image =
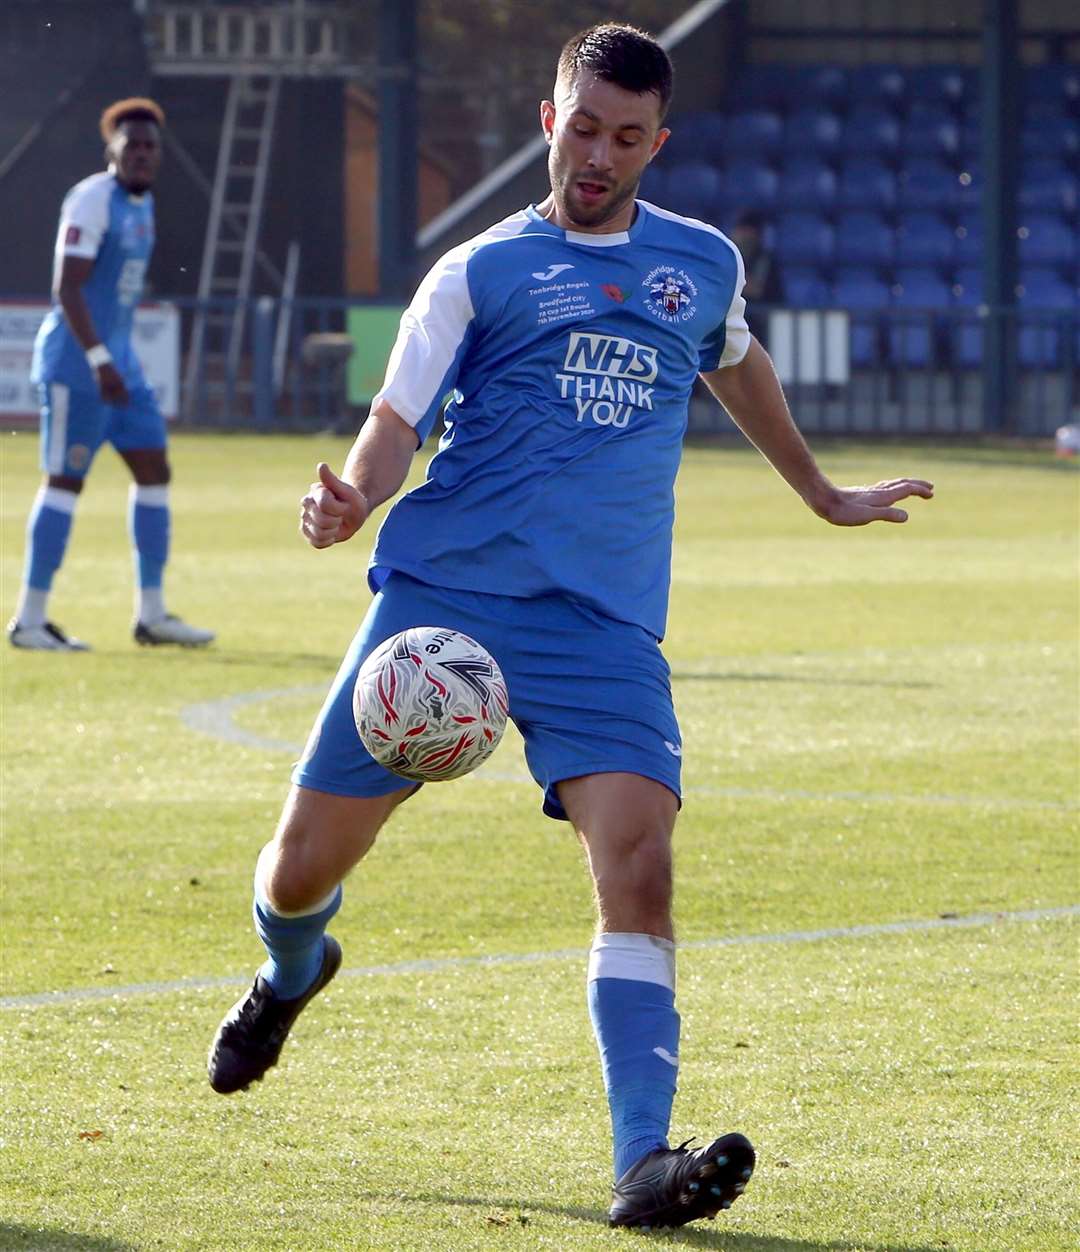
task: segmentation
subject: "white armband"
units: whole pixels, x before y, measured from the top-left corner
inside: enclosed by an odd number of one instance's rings
[[[99,343],[93,346],[85,352],[86,359],[91,368],[95,370],[106,364],[111,364],[113,360],[112,356],[106,345]]]

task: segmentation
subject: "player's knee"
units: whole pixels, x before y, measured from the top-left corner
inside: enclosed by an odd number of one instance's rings
[[[593,857],[593,871],[598,899],[603,912],[630,910],[644,918],[659,920],[667,919],[670,913],[673,878],[671,843],[667,831],[646,826],[629,832],[611,844],[603,857]]]

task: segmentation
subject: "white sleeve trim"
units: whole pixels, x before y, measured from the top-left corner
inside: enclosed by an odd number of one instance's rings
[[[69,192],[63,203],[55,249],[57,265],[65,255],[92,259],[96,257],[108,227],[110,202],[115,182],[109,174],[101,174],[82,181]]]
[[[472,248],[464,246],[452,250],[439,260],[423,280],[401,319],[398,335],[391,353],[383,386],[373,403],[383,400],[410,426],[416,427],[440,396],[438,392],[461,346],[474,313],[467,280],[467,264]]]
[[[725,236],[721,236],[735,254],[737,269],[736,281],[732,300],[726,316],[726,331],[724,348],[717,368],[725,368],[738,364],[745,356],[750,346],[750,332],[745,316],[746,303],[742,293],[745,282],[745,273],[743,259],[737,246]]]

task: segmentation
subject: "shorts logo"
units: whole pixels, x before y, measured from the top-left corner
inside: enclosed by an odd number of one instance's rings
[[[646,291],[645,298],[646,306],[651,313],[662,321],[673,323],[690,321],[697,313],[696,301],[698,294],[697,286],[687,272],[669,265],[662,265],[655,268],[644,278],[642,285]]]
[[[624,428],[637,410],[653,410],[654,383],[658,375],[658,352],[656,348],[623,337],[587,332],[572,332],[569,336],[562,370],[555,375],[561,399],[574,399],[579,424],[588,418],[596,425]]]
[[[90,451],[87,446],[79,444],[74,444],[68,450],[66,458],[66,464],[73,470],[80,471],[86,468],[90,460]]]
[[[682,749],[681,745],[675,744],[669,741],[665,740],[664,743],[665,748],[674,756],[678,758],[682,756]]]

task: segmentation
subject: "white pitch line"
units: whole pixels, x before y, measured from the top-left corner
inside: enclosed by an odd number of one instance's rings
[[[854,791],[829,791],[690,785],[683,788],[685,794],[740,799],[759,799],[775,801],[808,800],[878,804],[906,803],[919,805],[1028,810],[1075,811],[1077,806],[1068,802],[1022,798],[916,793],[903,794]],[[327,685],[317,684],[287,688],[258,690],[185,706],[180,712],[180,718],[190,730],[245,747],[287,753],[296,759],[302,751],[302,745],[261,735],[236,725],[233,719],[239,709],[279,698],[306,695],[324,695]],[[470,781],[536,785],[527,773],[496,769],[492,766],[485,766],[467,777]]]
[[[905,933],[963,929],[996,924],[1058,920],[1080,915],[1080,905],[857,925],[846,927],[718,937],[678,944],[682,950],[710,950],[728,947],[805,943]],[[248,985],[252,975],[208,977],[114,987],[97,987],[5,997],[0,997],[0,1009],[23,1009],[104,999],[129,999],[143,995],[166,994]],[[543,952],[422,959],[342,970],[337,977],[376,977],[434,973],[479,967],[497,967],[569,960],[585,961],[588,954],[586,949],[566,949]]]

